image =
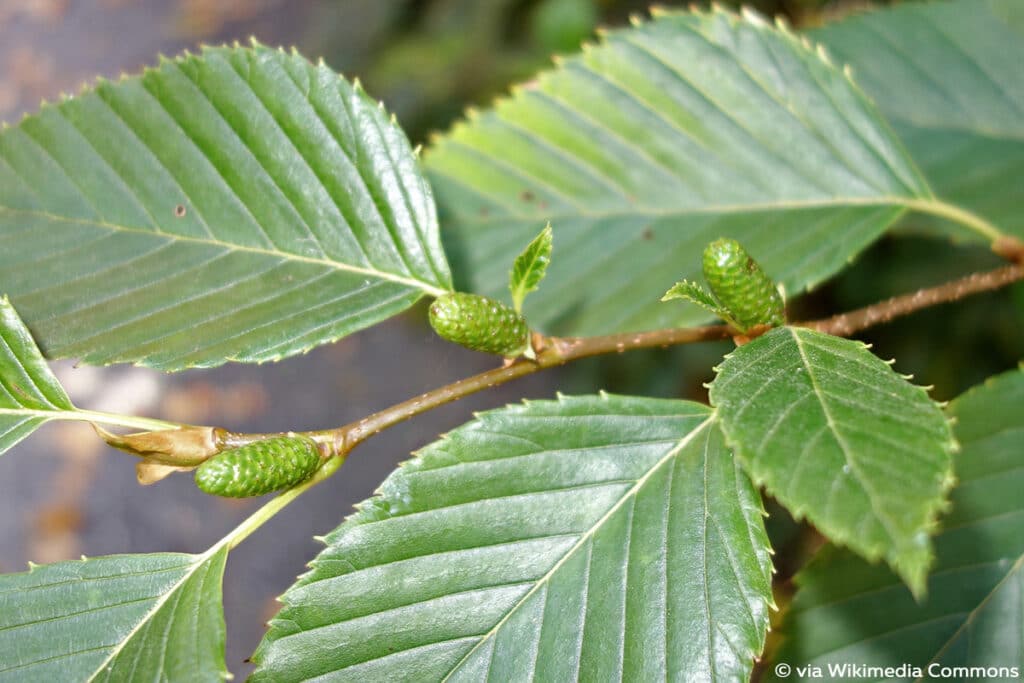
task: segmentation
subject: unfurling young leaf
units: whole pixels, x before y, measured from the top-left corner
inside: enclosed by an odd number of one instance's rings
[[[677,299],[684,300],[702,307],[735,327],[739,328],[738,324],[731,316],[728,310],[721,306],[711,293],[700,284],[684,279],[671,287],[661,299],[662,302]]]
[[[515,259],[510,275],[510,281],[509,286],[515,311],[521,313],[524,299],[530,292],[535,291],[546,274],[547,268],[551,257],[553,237],[551,226],[549,222],[545,227]]]
[[[438,298],[430,307],[429,317],[431,326],[443,338],[474,350],[501,355],[512,359],[529,351],[529,330],[524,318],[518,313],[501,302],[480,295],[465,293],[451,293]]]
[[[200,465],[195,474],[196,485],[206,493],[227,497],[251,497],[293,487],[310,478],[317,470],[321,462],[321,453],[316,443],[305,437],[292,435],[268,439],[225,451]]]
[[[732,239],[720,238],[707,246],[703,254],[703,274],[719,304],[730,313],[730,322],[735,321],[737,328],[744,332],[758,325],[780,325],[785,323],[784,304],[775,284],[738,242]]]

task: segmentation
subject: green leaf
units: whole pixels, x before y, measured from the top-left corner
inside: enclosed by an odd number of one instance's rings
[[[0,667],[0,681],[59,681],[220,680],[228,677],[224,659],[225,629],[221,606],[221,580],[228,547],[222,546],[201,556],[173,553],[109,556],[31,567],[28,572],[0,576],[0,652],[4,653]]]
[[[708,242],[723,236],[736,239],[791,293],[799,292],[834,274],[911,206],[927,204],[930,190],[876,109],[839,68],[804,38],[772,25],[750,11],[741,16],[719,10],[708,12],[656,11],[653,21],[606,33],[601,44],[563,61],[484,113],[477,112],[436,141],[425,158],[442,212],[444,236],[462,287],[498,298],[509,251],[532,237],[548,220],[559,227],[560,258],[551,266],[546,287],[531,298],[525,310],[533,325],[555,334],[588,334],[638,330],[707,321],[707,313],[657,305],[666,283],[698,275],[700,252]]]
[[[956,457],[958,484],[952,491],[952,508],[934,542],[938,561],[929,579],[928,601],[916,605],[892,574],[835,548],[826,549],[796,578],[799,588],[783,628],[785,643],[776,660],[795,665],[857,664],[891,666],[907,663],[926,669],[931,662],[941,666],[1014,666],[1024,671],[1024,613],[1021,609],[1021,596],[1024,591],[1024,456],[1024,372],[1019,370],[1006,373],[960,396],[947,410],[956,420],[956,434],[964,449]]]
[[[57,379],[51,372],[32,337],[14,308],[6,297],[0,297],[0,455],[10,449],[47,421],[56,419],[95,422],[149,430],[175,429],[181,425],[147,418],[83,410],[74,407]]]
[[[204,48],[201,53],[165,61],[141,76],[106,82],[27,118],[0,135],[0,290],[10,295],[47,357],[77,357],[95,364],[129,361],[166,370],[218,365],[226,361],[262,362],[295,354],[380,321],[408,307],[424,293],[438,295],[450,288],[431,192],[402,131],[366,94],[321,64],[313,66],[299,55],[260,47]]]
[[[1024,172],[1024,17],[1018,0],[960,0],[956,2],[907,3],[833,23],[811,33],[813,38],[826,44],[838,61],[847,62],[853,67],[855,80],[872,96],[889,119],[939,196],[980,214],[1004,230],[1024,237],[1024,215],[1020,210],[1020,179]]]
[[[661,298],[662,302],[679,299],[693,303],[740,329],[740,325],[733,320],[726,309],[721,306],[711,293],[700,284],[687,280],[682,280],[671,287]]]
[[[485,413],[425,449],[386,480],[379,493],[325,539],[327,547],[282,599],[285,604],[253,659],[260,663],[253,680],[292,681],[321,676],[336,680],[746,680],[763,643],[771,599],[769,550],[759,495],[725,449],[709,409],[695,403],[602,395],[535,402]]]
[[[749,473],[798,518],[806,517],[833,541],[848,546],[872,561],[883,557],[918,595],[923,591],[927,569],[932,559],[929,537],[952,481],[950,452],[956,447],[947,419],[925,389],[911,385],[860,343],[800,328],[787,327],[773,330],[727,356],[710,388],[710,398],[719,415],[726,438]]]
[[[515,259],[510,276],[509,286],[515,311],[522,313],[522,304],[527,294],[536,290],[544,277],[551,259],[552,245],[552,230],[549,223]]]
[[[48,420],[60,416],[62,412],[74,410],[70,400],[42,357],[34,341],[15,310],[5,296],[0,301],[0,454],[11,448]]]

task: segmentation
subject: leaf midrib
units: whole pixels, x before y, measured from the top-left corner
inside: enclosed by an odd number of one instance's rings
[[[225,539],[216,544],[203,554],[196,557],[196,562],[187,569],[181,578],[168,588],[168,590],[158,597],[152,606],[111,651],[105,659],[93,672],[86,681],[90,683],[95,682],[102,671],[123,651],[127,644],[157,613],[170,598],[179,591],[186,582],[202,567],[208,562],[225,546]]]
[[[28,216],[63,223],[87,225],[121,233],[141,234],[159,239],[163,238],[173,242],[193,243],[222,248],[235,252],[243,252],[275,257],[296,262],[329,267],[338,270],[360,274],[408,286],[435,297],[441,296],[448,291],[429,283],[415,278],[406,277],[372,268],[363,268],[331,259],[304,256],[288,252],[232,243],[214,239],[189,236],[130,227],[100,220],[63,216],[40,210],[18,209],[6,206],[0,206],[0,213]]]
[[[737,214],[777,210],[781,211],[826,208],[891,206],[907,209],[919,209],[924,205],[941,204],[930,197],[919,198],[887,195],[872,197],[843,197],[827,199],[793,200],[710,205],[675,209],[659,209],[651,207],[637,207],[631,210],[623,209],[604,211],[581,210],[568,212],[527,214],[510,211],[503,213],[493,213],[483,218],[477,213],[468,211],[460,214],[460,219],[468,223],[483,224],[511,220],[549,220],[553,223],[560,221],[577,220],[581,218],[596,219],[643,217],[668,218],[696,215]],[[463,185],[461,180],[432,168],[432,173],[437,173]],[[493,201],[486,195],[480,195],[489,201]]]
[[[638,492],[658,470],[673,459],[700,433],[714,423],[716,413],[712,412],[702,422],[697,425],[661,458],[655,463],[598,519],[585,530],[578,539],[547,572],[533,581],[532,587],[511,606],[500,620],[488,631],[481,635],[477,643],[457,662],[451,668],[441,683],[446,683],[465,662],[486,643],[496,636],[501,627],[543,586],[547,585],[555,573],[600,530],[607,521],[631,499],[635,497]]]
[[[851,456],[852,450],[841,433],[838,425],[833,418],[828,406],[827,395],[819,387],[818,383],[813,374],[814,369],[807,356],[799,332],[793,328],[787,328],[792,335],[815,396],[825,418],[831,434],[842,452],[845,461],[856,478],[862,489],[867,495],[871,503],[871,508],[877,520],[880,521],[894,546],[898,547],[902,545],[899,541],[899,534],[893,529],[893,519],[884,512],[884,506],[879,504],[876,491],[868,485],[868,481],[861,472],[859,465]]]

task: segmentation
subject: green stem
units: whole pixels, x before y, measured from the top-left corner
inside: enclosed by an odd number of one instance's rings
[[[533,335],[536,359],[524,359],[457,381],[385,409],[356,422],[338,428],[304,433],[319,442],[330,444],[332,456],[309,481],[279,495],[259,509],[211,548],[210,553],[226,545],[233,549],[278,512],[311,487],[333,475],[356,445],[385,429],[424,412],[480,391],[541,370],[592,356],[642,349],[729,338],[736,332],[726,324],[702,327],[669,329],[581,338],[562,338]],[[972,294],[996,289],[1024,279],[1024,265],[1017,264],[979,273],[826,319],[791,324],[820,330],[838,336],[848,336],[867,328],[936,304],[958,300]],[[269,438],[272,434],[229,434],[228,441],[232,447]],[[770,328],[762,326],[754,332],[762,332]]]
[[[167,430],[181,428],[181,424],[166,421],[153,418],[141,417],[97,411],[75,409],[74,411],[60,412],[46,412],[46,416],[52,419],[59,419],[73,421],[85,421],[147,431]]]
[[[334,456],[329,459],[314,475],[311,479],[278,495],[253,513],[225,536],[208,552],[212,552],[226,545],[229,550],[234,549],[250,535],[280,511],[310,488],[331,476],[344,462],[344,456]]]
[[[958,206],[935,199],[925,200],[905,200],[904,205],[909,209],[923,213],[941,217],[958,224],[979,234],[993,242],[1006,236],[1001,230],[980,216]]]

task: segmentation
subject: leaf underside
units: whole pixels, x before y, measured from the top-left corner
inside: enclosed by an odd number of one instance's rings
[[[228,549],[223,548],[211,554],[200,556],[173,553],[109,556],[32,567],[27,573],[0,575],[0,681],[119,681],[158,680],[220,681],[227,676],[224,658],[225,628],[221,605],[221,580]]]
[[[703,322],[710,316],[696,309],[684,313],[657,303],[667,283],[697,276],[702,247],[720,236],[736,238],[791,292],[799,292],[833,274],[901,214],[908,199],[930,196],[928,187],[870,101],[806,39],[773,26],[751,12],[739,17],[719,9],[708,13],[657,11],[652,21],[605,34],[602,43],[564,61],[486,112],[477,112],[436,141],[425,158],[442,214],[446,242],[462,286],[497,298],[510,252],[529,239],[549,220],[557,226],[561,257],[550,267],[547,286],[531,298],[525,311],[533,323],[552,333],[589,334]]]
[[[1024,372],[1016,369],[962,395],[949,406],[963,450],[956,457],[958,484],[952,492],[952,509],[934,540],[937,562],[929,578],[928,600],[919,605],[911,599],[895,577],[883,567],[873,567],[847,552],[830,547],[796,578],[799,588],[784,626],[785,644],[776,659],[793,665],[841,663],[892,667],[906,663],[925,668],[933,662],[943,666],[1024,667],[1024,612],[1021,608],[1024,591],[1024,471]]]
[[[948,201],[973,210],[1005,230],[1024,237],[1024,215],[1020,210],[1020,179],[1024,174],[1024,21],[1019,0],[959,0],[955,2],[906,3],[832,23],[810,33],[813,38],[826,44],[837,60],[852,65],[855,78],[885,114],[939,196]],[[979,235],[958,231],[966,237],[977,239]],[[913,217],[915,224],[922,224],[922,218]]]
[[[4,453],[53,416],[59,416],[62,412],[74,410],[70,400],[42,357],[34,341],[13,307],[6,298],[0,296],[0,454]]]
[[[883,558],[896,569],[915,593],[921,593],[932,556],[929,537],[952,481],[951,454],[955,443],[946,417],[924,389],[910,384],[861,344],[802,328],[778,328],[735,350],[721,365],[709,391],[728,441],[749,473],[797,517],[806,517],[827,536],[872,560]]]
[[[260,47],[207,48],[114,83],[100,81],[94,88],[50,106],[0,134],[0,292],[9,295],[48,357],[77,357],[94,364],[128,361],[168,370],[221,364],[227,360],[262,362],[301,352],[377,322],[403,310],[423,294],[449,290],[449,272],[440,246],[433,197],[403,133],[376,103],[325,66],[311,64],[299,55]]]
[[[602,395],[535,402],[486,413],[425,449],[386,480],[380,493],[326,538],[327,547],[282,599],[285,604],[253,659],[260,663],[253,680],[291,681],[324,675],[339,680],[745,680],[763,643],[771,600],[769,551],[758,493],[725,449],[709,410],[695,403]]]

